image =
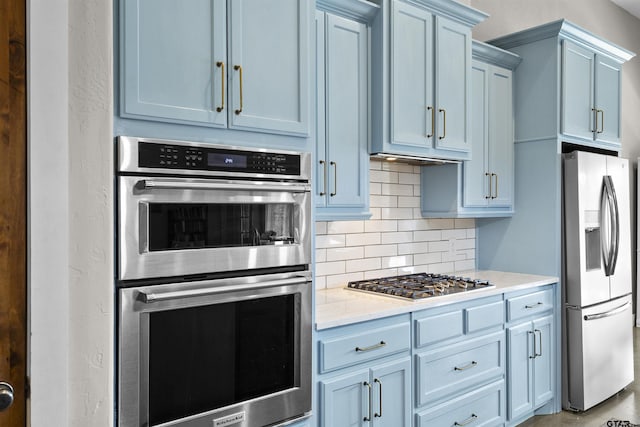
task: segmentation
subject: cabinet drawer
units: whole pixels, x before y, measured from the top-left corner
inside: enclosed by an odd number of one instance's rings
[[[321,373],[371,360],[410,349],[410,325],[408,321],[400,324],[377,328],[366,332],[323,340],[320,341],[320,369]]]
[[[417,360],[416,379],[416,399],[418,407],[441,399],[487,380],[500,377],[504,374],[505,364],[505,344],[504,331],[495,333],[468,341],[436,351],[427,352],[416,356]]]
[[[507,298],[507,321],[512,321],[549,310],[553,309],[553,289],[548,289],[546,290],[540,291],[516,297]]]
[[[467,425],[475,427],[487,427],[503,425],[505,421],[505,410],[506,404],[504,380],[501,380],[483,387],[417,414],[417,427],[448,426],[456,426]]]
[[[418,348],[433,344],[448,339],[457,337],[463,335],[463,313],[461,309],[454,311],[418,319],[415,321],[416,335],[416,345]]]
[[[466,309],[465,323],[466,333],[469,334],[489,328],[503,325],[504,321],[504,305],[503,301],[499,301],[481,306]]]

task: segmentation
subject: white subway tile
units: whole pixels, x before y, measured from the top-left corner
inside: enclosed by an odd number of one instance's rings
[[[315,288],[316,290],[325,289],[326,287],[326,282],[325,277],[327,276],[316,276],[314,279]]]
[[[444,260],[442,259],[444,252],[432,252],[430,253],[424,253],[414,254],[414,264],[425,264],[423,265],[438,263],[440,263]]]
[[[413,219],[421,219],[422,217],[422,212],[420,207],[414,207],[413,209],[412,207],[413,215]]]
[[[355,234],[346,234],[346,247],[354,246],[377,245],[381,243],[381,233],[359,233]]]
[[[451,229],[447,230],[442,230],[442,238],[443,240],[450,239],[465,239],[466,237],[466,229]]]
[[[429,252],[429,242],[413,242],[411,243],[402,243],[398,244],[398,255],[409,255],[419,253],[424,253]]]
[[[374,245],[366,246],[364,250],[365,258],[377,257],[390,256],[394,256],[398,255],[398,246],[394,244],[389,245]]]
[[[327,222],[323,221],[317,221],[315,224],[315,231],[316,235],[323,235],[327,233]]]
[[[345,246],[345,235],[334,234],[336,235],[324,235],[316,236],[315,243],[316,241],[316,249],[328,248],[337,247],[341,247]]]
[[[475,239],[456,239],[455,242],[454,246],[456,250],[470,249],[475,248]]]
[[[409,266],[413,265],[413,257],[410,255],[401,256],[389,257],[382,258],[382,268],[395,268]]]
[[[323,276],[337,274],[341,274],[345,273],[345,269],[346,263],[345,261],[337,261],[335,262],[328,262],[316,263],[316,271],[315,269],[316,276]]]
[[[327,234],[353,233],[360,233],[364,231],[364,221],[333,221],[329,222],[328,221]]]
[[[389,184],[381,183],[380,186],[381,194],[387,195],[398,196],[414,196],[413,191],[413,185],[393,184]]]
[[[456,261],[455,264],[455,271],[457,272],[469,270],[475,270],[475,260],[464,260],[460,261]]]
[[[373,182],[385,183],[396,184],[398,183],[398,172],[382,171],[374,170],[370,170],[370,181]]]
[[[470,229],[465,229],[467,230],[467,234],[466,237],[469,238],[475,238],[476,236],[476,229],[474,228],[468,228]]]
[[[475,219],[471,218],[463,218],[461,219],[455,219],[455,228],[474,228],[475,226]]]
[[[373,159],[370,159],[369,170],[382,170],[382,165],[386,162],[378,159],[371,158]]]
[[[428,266],[428,272],[432,273],[443,274],[451,274],[455,272],[454,262],[445,262],[447,263],[432,264]]]
[[[452,250],[453,248],[453,241],[445,240],[440,241],[428,242],[429,247],[428,252],[447,252]]]
[[[398,183],[403,184],[407,184],[416,185],[420,183],[420,176],[419,174],[415,174],[412,172],[408,173],[404,173],[400,172],[399,174],[398,172]]]
[[[409,164],[400,162],[387,161],[382,163],[382,169],[385,170],[398,172],[409,173],[414,173],[413,165]]]
[[[436,241],[443,240],[442,231],[438,230],[427,230],[423,231],[413,231],[413,241]]]
[[[414,240],[412,232],[408,231],[402,232],[390,232],[381,234],[381,244],[388,244],[403,243],[410,242]]]
[[[326,260],[326,249],[316,249],[315,254],[315,262],[325,262]]]
[[[348,260],[359,259],[363,258],[364,254],[364,247],[361,246],[359,247],[332,248],[327,249],[326,260],[328,262],[335,261]]]
[[[459,261],[466,260],[466,257],[464,253],[456,252],[440,252],[442,255],[442,261],[444,262]]]
[[[365,271],[379,269],[381,268],[381,258],[366,258],[366,259],[346,261],[346,272],[350,273],[360,271],[364,272]]]
[[[428,229],[438,229],[442,230],[446,229],[450,229],[454,228],[454,219],[442,218],[438,218],[440,219],[426,219]]]
[[[393,232],[397,231],[398,225],[398,221],[388,220],[370,220],[365,222],[365,232]]]
[[[475,259],[475,247],[474,249],[470,249],[459,251],[465,254],[466,259]]]
[[[398,270],[396,269],[382,269],[378,270],[373,270],[364,272],[364,276],[365,280],[368,279],[374,279],[386,277],[397,276],[398,274]]]
[[[413,218],[413,212],[411,208],[385,208],[381,208],[381,213],[382,219],[393,219],[400,220],[400,219],[404,220]]]
[[[381,196],[372,195],[370,198],[370,207],[390,208],[394,208],[398,206],[398,197],[394,196]]]
[[[363,272],[352,273],[339,275],[334,275],[326,276],[326,288],[339,288],[346,287],[349,281],[355,281],[364,280],[364,276]]]
[[[376,195],[385,194],[382,189],[383,184],[379,183],[375,183],[371,182],[369,185],[369,191],[370,195]]]
[[[420,197],[408,196],[398,196],[397,199],[397,206],[399,207],[403,207],[420,208],[420,201],[421,201]],[[412,215],[412,218],[415,218],[415,211]]]
[[[370,216],[369,221],[365,221],[365,233],[366,231],[366,227],[368,222],[372,220],[380,220],[381,218],[381,208],[370,208],[369,211],[371,214],[371,218]]]

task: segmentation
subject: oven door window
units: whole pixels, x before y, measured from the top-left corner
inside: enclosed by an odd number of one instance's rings
[[[252,204],[204,204],[150,203],[148,207],[149,251],[164,251],[176,249],[191,249],[291,244],[299,243],[295,231],[295,221],[296,205],[288,203]]]
[[[299,351],[299,325],[300,294],[285,295],[149,313],[149,424],[153,425],[216,409],[298,386],[297,361],[296,356]]]

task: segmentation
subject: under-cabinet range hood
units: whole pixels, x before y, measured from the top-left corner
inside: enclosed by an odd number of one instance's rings
[[[373,159],[377,159],[389,161],[393,161],[411,164],[420,165],[437,165],[461,163],[461,160],[456,160],[442,159],[426,157],[407,155],[400,154],[380,153],[376,153],[369,156]]]

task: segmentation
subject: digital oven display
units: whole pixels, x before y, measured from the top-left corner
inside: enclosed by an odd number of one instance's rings
[[[210,152],[207,159],[208,161],[208,165],[212,167],[231,168],[229,169],[242,168],[247,168],[247,156],[243,155],[223,153],[214,153]]]

